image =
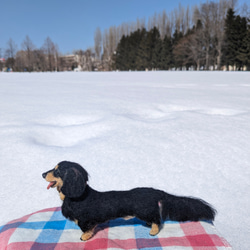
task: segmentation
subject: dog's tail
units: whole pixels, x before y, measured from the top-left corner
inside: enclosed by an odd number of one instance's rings
[[[186,221],[197,221],[202,220],[213,221],[216,214],[216,210],[208,203],[203,200],[197,198],[189,197],[181,197],[168,194],[166,194],[165,198],[160,202],[161,204],[159,205],[162,219],[165,220],[170,219],[168,220],[181,221],[179,222]]]

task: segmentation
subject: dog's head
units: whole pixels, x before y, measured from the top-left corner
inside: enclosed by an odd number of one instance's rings
[[[83,193],[87,184],[88,178],[88,174],[85,169],[78,164],[76,163],[65,161],[61,161],[55,168],[44,173],[42,175],[45,180],[49,182],[47,189],[57,187],[58,191],[63,193],[66,197],[72,198],[76,198],[80,197]]]

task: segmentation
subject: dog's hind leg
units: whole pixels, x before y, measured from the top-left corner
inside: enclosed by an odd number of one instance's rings
[[[152,223],[150,233],[150,235],[154,236],[159,233],[159,225],[158,225],[154,223]]]
[[[150,235],[154,236],[159,233],[161,224],[162,216],[162,201],[160,201],[162,200],[158,201],[159,215],[159,217],[157,212],[154,219],[154,222],[150,223],[146,223],[150,226],[151,226]]]

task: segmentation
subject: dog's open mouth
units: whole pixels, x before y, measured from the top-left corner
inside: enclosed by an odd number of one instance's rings
[[[55,185],[58,183],[55,181],[51,181],[53,182],[50,182],[47,188],[47,189],[55,187]]]

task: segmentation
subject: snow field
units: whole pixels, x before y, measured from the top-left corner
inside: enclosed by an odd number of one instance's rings
[[[99,190],[128,189],[140,186],[151,186],[178,195],[197,196],[211,203],[218,211],[215,221],[216,228],[232,245],[234,249],[247,249],[249,245],[250,221],[249,217],[250,205],[249,193],[250,187],[250,73],[246,72],[126,72],[92,73],[24,73],[0,74],[0,165],[1,169],[0,182],[1,215],[0,225],[29,213],[48,207],[61,206],[56,190],[46,191],[47,185],[40,175],[63,160],[75,161],[84,166],[90,175],[90,185]]]

